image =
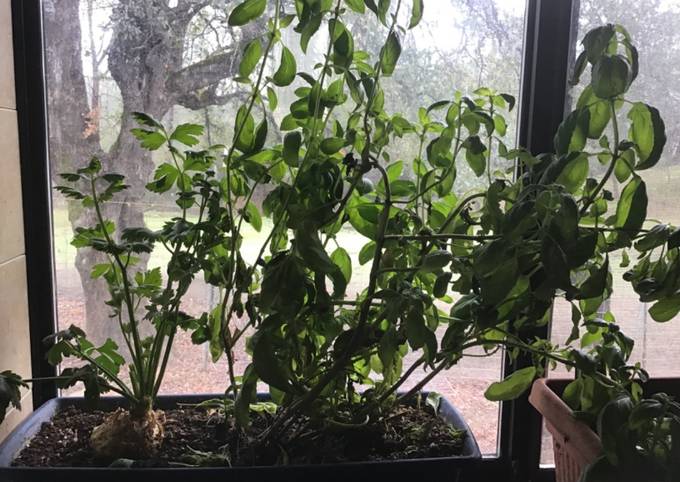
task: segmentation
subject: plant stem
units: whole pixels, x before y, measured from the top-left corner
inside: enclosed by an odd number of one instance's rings
[[[94,366],[101,370],[112,382],[116,384],[128,399],[135,402],[139,401],[141,398],[130,392],[129,388],[125,384],[119,377],[100,364],[86,353],[81,350],[75,345],[68,343],[78,356],[86,360]]]
[[[235,132],[232,144],[225,158],[226,173],[227,179],[227,189],[226,196],[232,233],[231,266],[230,284],[233,284],[233,280],[235,275],[234,264],[237,239],[239,233],[235,228],[233,206],[231,196],[231,161],[235,151],[237,142],[246,124],[246,120],[251,113],[261,88],[268,57],[270,52],[277,40],[276,32],[278,27],[280,8],[280,0],[276,0],[273,28],[263,54],[263,59],[260,66],[256,82],[254,86],[241,124]]]
[[[385,184],[385,204],[379,220],[378,234],[376,241],[376,248],[365,298],[361,305],[359,319],[351,338],[342,354],[336,358],[333,364],[325,374],[312,388],[285,411],[270,427],[265,433],[265,439],[276,433],[282,423],[288,418],[289,412],[293,413],[316,398],[337,374],[343,370],[357,344],[363,336],[363,330],[367,323],[373,295],[375,294],[383,246],[385,241],[384,237],[391,205],[391,195],[387,173],[382,166],[375,164],[382,176]]]
[[[127,307],[130,326],[133,338],[134,351],[131,355],[138,374],[140,393],[134,394],[140,398],[143,396],[145,385],[144,368],[142,364],[142,357],[143,355],[139,333],[133,307],[134,305],[132,300],[126,267],[122,262],[119,255],[114,252],[112,255],[120,268],[126,307]],[[101,229],[108,244],[112,248],[116,248],[116,245],[110,237],[105,224],[96,190],[95,177],[91,177],[90,180],[91,189],[95,211]]]
[[[415,370],[419,367],[425,362],[425,358],[421,357],[406,370],[402,375],[399,380],[392,385],[378,400],[377,404],[382,404],[408,380]]]
[[[444,360],[426,376],[411,389],[407,392],[399,397],[398,396],[397,403],[403,403],[417,393],[438,374],[444,369],[448,366],[448,360]]]

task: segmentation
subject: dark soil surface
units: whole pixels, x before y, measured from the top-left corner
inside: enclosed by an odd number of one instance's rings
[[[291,432],[296,434],[294,441],[282,442],[275,446],[252,449],[247,442],[268,426],[270,416],[263,415],[255,420],[249,437],[237,436],[236,431],[227,425],[219,414],[200,408],[180,408],[166,411],[165,437],[157,459],[144,461],[115,461],[114,465],[155,466],[204,466],[302,464],[312,464],[357,461],[410,459],[460,455],[466,434],[453,428],[429,410],[405,406],[397,408],[381,421],[358,427],[335,427],[317,431],[312,424],[299,421]],[[43,424],[39,432],[22,451],[14,462],[14,466],[58,466],[89,467],[110,465],[111,461],[96,460],[89,444],[89,435],[95,426],[102,423],[107,414],[101,411],[84,411],[68,406],[51,421]]]

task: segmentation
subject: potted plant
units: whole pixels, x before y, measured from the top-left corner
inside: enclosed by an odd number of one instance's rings
[[[590,348],[585,355],[590,367],[576,372],[576,377],[564,389],[561,399],[545,379],[535,380],[529,399],[544,418],[547,428],[554,440],[556,477],[557,482],[636,481],[665,482],[676,480],[680,472],[677,455],[680,442],[680,404],[671,396],[662,392],[649,393],[645,386],[649,376],[640,366],[629,362],[631,344],[624,336],[608,327],[598,345]]]
[[[654,166],[666,140],[657,110],[638,102],[631,118],[632,140],[622,142],[616,115],[622,107],[618,99],[637,74],[637,53],[622,27],[605,27],[615,33],[602,42],[602,32],[588,35],[593,76],[576,111],[566,118],[556,135],[556,152],[538,155],[506,147],[504,113],[514,109],[513,97],[480,87],[471,98],[461,94],[420,109],[417,122],[385,111],[383,81],[398,65],[401,31],[418,25],[424,2],[416,0],[404,22],[405,2],[394,2],[350,1],[296,2],[295,12],[285,12],[278,1],[263,36],[252,41],[243,52],[239,79],[253,88],[236,115],[232,142],[200,151],[178,148],[197,146],[201,126],[183,125],[170,132],[148,115],[136,115],[142,126],[132,132],[147,149],[168,148],[172,161],[159,166],[148,189],[161,193],[175,188],[181,213],[158,232],[132,228],[114,239],[112,228],[99,213],[97,226],[76,233],[76,242],[109,254],[113,262],[100,269],[111,287],[111,307],[131,345],[130,386],[117,375],[124,362],[110,344],[95,352],[79,330],[58,334],[50,353],[55,363],[64,355],[85,358],[88,378],[73,370],[59,377],[60,384],[83,379],[90,394],[117,389],[129,402],[129,412],[115,412],[127,423],[138,423],[138,413],[155,418],[154,430],[129,431],[157,441],[163,419],[152,410],[176,328],[190,329],[195,343],[209,343],[215,359],[224,354],[228,363],[228,386],[221,401],[209,404],[219,422],[222,448],[208,451],[185,449],[181,464],[200,465],[315,463],[315,448],[346,442],[339,452],[347,459],[348,440],[368,434],[385,444],[385,425],[396,417],[422,412],[427,400],[437,408],[439,399],[419,393],[434,376],[456,364],[470,348],[483,347],[489,354],[504,346],[511,357],[530,352],[536,363],[489,387],[485,395],[491,400],[511,400],[525,391],[548,360],[582,368],[589,359],[541,339],[527,339],[527,334],[548,322],[553,300],[560,295],[574,303],[575,323],[606,324],[595,319],[598,307],[610,292],[609,252],[627,247],[641,231],[647,199],[644,183],[636,171]],[[96,209],[124,185],[120,176],[103,174],[95,160],[82,170],[65,176],[67,181],[88,183],[92,190],[64,186],[62,192]],[[402,462],[293,468],[287,474],[393,473],[405,470],[457,470],[462,463],[453,457],[404,466]],[[437,431],[452,448],[448,455],[480,456],[470,432],[444,429],[431,414],[428,422],[409,423],[401,438],[423,444]],[[348,10],[375,15],[385,28],[385,42],[373,64],[368,53],[357,49],[343,19]],[[295,56],[282,40],[281,30],[294,22],[302,50],[323,24],[328,32],[327,51],[314,74],[297,71]],[[199,272],[222,292],[217,307],[197,318],[182,313],[181,299],[191,278]],[[278,104],[277,88],[290,86],[298,76],[302,83],[279,129],[286,132],[282,143],[268,143],[269,119],[258,112]],[[348,293],[353,261],[337,234],[347,228],[367,238],[357,260],[370,266],[369,278],[358,293]],[[134,255],[160,245],[174,253],[162,289],[159,272],[134,273]],[[253,261],[242,253],[244,222],[262,230],[262,214],[272,222],[269,234]],[[421,148],[412,163],[413,175],[404,172],[404,162],[392,160],[389,147],[403,137],[415,139]],[[230,25],[242,26],[265,14],[264,0],[245,0],[229,16]],[[452,193],[459,162],[466,162],[479,179],[481,186],[459,199]],[[140,340],[137,352],[132,328],[142,298],[156,333],[152,340]],[[236,372],[232,349],[246,335],[251,362],[243,374]],[[0,386],[4,406],[14,399],[22,380],[6,373]],[[608,167],[600,176],[592,169],[586,140],[601,139],[596,157]],[[135,439],[130,451],[102,455],[139,459],[160,448],[154,441],[144,453]],[[618,202],[604,187],[614,173],[628,182]],[[261,184],[269,191],[260,209],[252,199]],[[421,367],[427,374],[408,390],[401,390]],[[268,384],[270,403],[258,398],[257,385]],[[404,355],[411,350],[419,354],[416,363],[404,368]],[[261,477],[262,472],[234,470],[245,477]],[[602,134],[609,123],[613,126],[613,141]],[[617,203],[615,216],[605,216],[609,204]],[[247,319],[246,326],[234,326],[235,315]],[[441,341],[435,333],[438,326],[446,328]],[[455,411],[448,406],[449,421],[456,420]],[[514,163],[521,165],[521,176],[515,177]],[[267,67],[275,51],[275,68]]]
[[[629,363],[635,341],[622,334],[611,313],[593,312],[581,303],[581,312],[591,312],[580,327],[576,325],[580,317],[576,316],[574,331],[567,343],[579,340],[584,350],[571,349],[570,357],[576,362],[576,378],[564,388],[563,401],[555,394],[546,379],[534,382],[530,401],[543,416],[555,442],[557,481],[651,480],[657,482],[675,480],[680,476],[677,453],[680,442],[680,405],[666,393],[644,393],[649,374],[638,364]],[[628,119],[632,122],[627,139],[615,141],[621,148],[618,156],[623,162],[610,165],[608,172],[622,182],[634,175],[621,196],[616,215],[618,219],[627,196],[632,196],[628,207],[637,213],[632,229],[627,229],[623,243],[616,231],[607,240],[610,253],[622,248],[632,249],[637,255],[635,265],[629,266],[631,256],[627,250],[622,251],[621,267],[630,267],[623,277],[640,297],[641,302],[653,303],[648,313],[656,322],[668,322],[680,312],[677,294],[677,262],[680,231],[669,224],[657,223],[644,230],[647,204],[646,193],[629,191],[631,183],[644,184],[635,171],[649,167],[646,160],[658,158],[664,147],[663,122],[656,111],[650,109],[648,116],[643,106],[625,99],[625,93],[637,74],[635,59],[637,54],[626,31],[622,27],[609,25],[591,31],[583,40],[583,50],[576,63],[576,79],[589,63],[594,81],[606,69],[621,69],[621,88],[593,96],[586,88],[577,105],[596,116],[591,101],[609,96],[617,105],[626,109]],[[607,296],[594,301],[600,304],[611,294],[611,277],[607,276]],[[645,134],[640,128],[640,114],[648,125]],[[609,121],[616,122],[616,117],[612,116],[600,124],[604,128]],[[613,125],[614,137],[619,140],[618,126]],[[627,53],[621,57],[621,48]]]
[[[223,352],[228,360],[229,385],[219,406],[228,426],[233,419],[237,442],[235,457],[242,438],[246,449],[279,447],[280,432],[304,408],[305,425],[325,416],[332,427],[350,429],[396,416],[384,407],[395,404],[398,389],[419,366],[435,362],[436,343],[432,329],[425,327],[425,310],[434,308],[426,292],[412,293],[410,319],[423,325],[415,335],[428,340],[410,342],[416,349],[428,347],[429,353],[401,377],[401,361],[407,349],[405,336],[393,328],[379,356],[363,340],[370,325],[376,325],[373,298],[390,267],[381,263],[384,245],[398,242],[386,238],[395,203],[426,209],[420,198],[432,191],[443,199],[456,177],[452,159],[464,150],[459,119],[456,153],[440,153],[448,164],[417,175],[424,185],[418,195],[414,181],[400,180],[401,162],[385,168],[377,161],[391,137],[415,132],[415,127],[399,115],[392,120],[384,111],[380,78],[393,73],[400,51],[397,20],[401,1],[390,22],[382,6],[372,8],[386,27],[387,40],[375,65],[370,67],[363,52],[355,54],[351,35],[340,19],[346,10],[339,1],[335,6],[306,6],[294,14],[284,14],[277,4],[265,35],[246,46],[240,68],[240,81],[253,85],[251,94],[235,117],[235,131],[231,144],[194,152],[203,127],[186,123],[171,131],[144,113],[135,114],[141,127],[132,131],[146,149],[166,147],[172,161],[160,165],[147,189],[160,195],[174,188],[181,215],[171,218],[158,233],[138,227],[117,232],[104,215],[103,204],[125,188],[123,176],[105,172],[97,158],[76,172],[61,175],[71,185],[58,187],[63,194],[95,210],[96,226],[77,230],[74,245],[104,252],[111,262],[94,267],[93,278],[104,277],[110,288],[112,315],[118,322],[132,360],[128,366],[112,340],[97,348],[74,326],[51,337],[50,362],[59,363],[65,357],[76,357],[88,363],[83,367],[63,370],[56,380],[61,387],[84,381],[88,400],[110,390],[123,396],[128,409],[119,409],[94,429],[89,439],[96,461],[107,463],[123,459],[147,459],[156,456],[163,437],[164,415],[153,409],[167,404],[157,396],[177,328],[191,329],[195,343],[208,343],[215,359]],[[443,445],[453,455],[480,458],[474,439],[455,409],[435,396],[420,397],[422,384],[401,396],[419,406],[434,406],[454,427],[416,427],[418,444],[436,430],[443,433]],[[351,258],[341,246],[329,255],[324,246],[349,222],[362,234],[374,232],[375,242],[364,251],[373,266],[365,295],[357,300],[344,299],[351,272]],[[281,42],[281,30],[298,17],[302,49],[324,19],[331,31],[328,52],[317,76],[297,72],[295,58]],[[312,86],[297,89],[300,97],[280,126],[287,134],[282,145],[267,146],[268,119],[256,123],[254,115],[266,92],[269,105],[277,104],[276,87],[288,87],[298,75]],[[181,299],[198,272],[223,292],[217,308],[194,319],[182,311]],[[244,222],[260,231],[263,217],[251,198],[260,184],[268,184],[270,191],[262,207],[273,226],[255,261],[247,264],[241,252]],[[362,396],[351,384],[369,383],[370,357],[385,373],[384,385],[374,395],[359,423],[330,415],[331,408],[344,417]],[[256,386],[259,379],[267,383],[282,415],[273,417],[271,426],[250,441],[251,414],[272,407],[257,401]],[[289,355],[299,373],[286,373],[293,365],[282,360],[274,322],[291,324],[306,323],[307,339]],[[514,99],[488,91],[478,106],[460,96],[455,102],[460,115],[483,116],[487,103],[492,113]],[[149,252],[158,246],[171,252],[164,288],[160,270],[136,271],[136,255]],[[452,255],[428,247],[410,257],[425,265],[402,270],[412,281],[418,273],[436,271]],[[251,326],[257,329],[250,339],[253,362],[243,374],[236,374],[232,349]],[[243,25],[263,14],[265,2],[246,0],[230,14],[231,25]],[[17,404],[18,388],[27,382],[6,371],[3,375],[3,405]],[[351,112],[345,111],[346,125],[329,123],[331,111],[349,100],[347,89],[357,103]],[[382,176],[376,190],[383,193],[388,207],[366,197],[374,188],[366,175],[374,169]],[[424,112],[421,143],[440,127],[429,120],[428,112],[455,103],[445,101]],[[225,464],[233,454],[215,458],[189,453],[200,464]],[[33,417],[28,436],[37,431],[36,416],[50,418],[61,403],[57,402]],[[280,62],[270,78],[266,74],[274,47],[280,48]],[[409,26],[415,27],[422,15],[422,1],[414,3]],[[141,319],[152,322],[154,337],[141,338]],[[245,328],[234,328],[231,320],[246,313],[249,321]],[[129,368],[129,384],[119,373],[123,366]],[[309,391],[303,403],[289,396]],[[391,322],[401,321],[402,314],[394,310]],[[360,371],[348,372],[347,365],[360,365]],[[505,120],[496,113],[495,122],[505,127]],[[326,290],[326,277],[333,285],[332,294]],[[455,215],[440,228],[452,227]]]

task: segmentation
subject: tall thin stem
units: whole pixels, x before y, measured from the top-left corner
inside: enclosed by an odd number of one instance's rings
[[[129,319],[130,328],[132,333],[134,349],[134,353],[131,354],[138,375],[140,393],[135,394],[139,397],[143,396],[145,384],[144,368],[142,364],[142,350],[140,337],[134,311],[134,305],[131,294],[129,281],[127,277],[127,270],[119,255],[114,250],[113,257],[117,264],[121,272],[121,277],[123,284],[123,291]],[[104,219],[101,210],[96,188],[96,177],[91,177],[90,181],[92,197],[96,215],[102,232],[107,242],[112,248],[116,246],[108,233]]]

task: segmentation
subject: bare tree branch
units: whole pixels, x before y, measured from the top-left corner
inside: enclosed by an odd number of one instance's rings
[[[210,106],[223,105],[227,104],[236,99],[245,99],[247,96],[242,92],[235,92],[227,94],[218,94],[215,87],[198,92],[188,92],[176,97],[176,103],[186,108],[193,110],[203,109]]]
[[[181,95],[187,92],[193,92],[216,84],[222,80],[231,76],[236,69],[236,61],[233,49],[230,48],[220,53],[214,54],[207,58],[183,68],[180,70],[171,74],[167,80],[166,86],[169,90],[177,95]]]

